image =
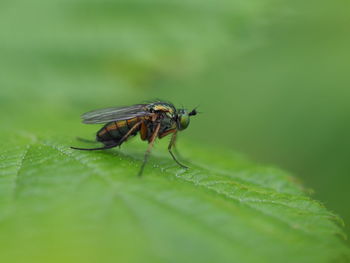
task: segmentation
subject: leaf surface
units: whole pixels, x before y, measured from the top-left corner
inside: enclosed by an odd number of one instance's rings
[[[186,143],[179,144],[192,168],[188,170],[179,169],[161,149],[164,143],[159,144],[142,178],[136,176],[142,159],[144,144],[133,141],[123,148],[100,152],[83,152],[71,150],[69,146],[74,142],[61,137],[36,136],[31,133],[20,136],[16,142],[8,141],[1,151],[1,233],[0,244],[9,258],[13,252],[16,259],[21,260],[21,254],[14,253],[19,249],[27,256],[35,260],[44,259],[71,262],[76,260],[92,262],[97,258],[103,260],[135,262],[185,262],[189,259],[193,262],[232,262],[232,258],[240,262],[329,262],[338,261],[346,257],[347,249],[341,240],[342,231],[338,225],[341,221],[317,202],[310,199],[288,174],[273,168],[258,166],[233,153],[205,149]]]
[[[283,79],[283,67],[261,70],[274,52],[262,54],[264,46],[269,46],[270,36],[286,31],[282,24],[299,18],[291,3],[271,1],[220,1],[214,0],[192,1],[99,1],[91,0],[9,1],[3,0],[0,4],[0,139],[0,262],[31,263],[156,262],[209,262],[268,262],[346,262],[350,251],[345,244],[341,220],[319,203],[311,199],[291,175],[276,168],[257,165],[230,151],[212,146],[207,138],[228,137],[237,125],[236,117],[230,115],[237,109],[244,109],[247,117],[253,114],[245,103],[260,100],[260,93],[232,101],[239,91],[249,87],[241,73],[253,65],[255,70],[245,72],[258,83],[266,71]],[[186,132],[192,139],[181,133],[178,148],[184,162],[192,168],[188,170],[179,169],[166,151],[167,141],[158,142],[142,179],[137,177],[146,146],[136,138],[119,149],[96,152],[73,151],[70,146],[91,147],[75,140],[76,135],[90,139],[99,127],[80,125],[79,114],[99,108],[131,105],[153,99],[158,96],[164,96],[179,107],[183,99],[188,107],[202,103],[206,115],[198,115]],[[263,57],[258,64],[251,62],[256,53]],[[220,120],[216,117],[223,112],[227,113]],[[265,80],[265,86],[272,84],[273,80]],[[231,107],[235,103],[241,103],[240,108]]]

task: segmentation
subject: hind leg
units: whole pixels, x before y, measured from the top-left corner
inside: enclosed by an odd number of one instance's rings
[[[160,128],[161,124],[159,123],[156,127],[154,132],[151,137],[150,136],[148,148],[144,156],[144,160],[140,169],[138,176],[141,176],[143,173],[145,166],[147,162],[152,149],[155,141],[159,133]]]
[[[119,146],[131,136],[137,129],[141,124],[143,122],[138,122],[117,142],[115,141],[103,141],[102,143],[106,144],[104,145],[106,146],[95,148],[85,148],[71,147],[72,149],[79,150],[89,151],[102,150],[113,148],[117,146]]]
[[[77,150],[90,151],[101,150],[110,149],[115,147],[119,145],[119,144],[115,142],[111,142],[109,143],[105,143],[105,146],[96,148],[84,148],[72,147],[69,148]]]

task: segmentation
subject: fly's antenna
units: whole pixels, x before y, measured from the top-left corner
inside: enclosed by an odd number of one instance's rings
[[[197,115],[197,111],[195,109],[193,110],[189,113],[189,116],[193,116]]]
[[[189,114],[189,116],[194,116],[201,113],[203,112],[198,112],[197,109],[199,106],[199,105],[195,107]]]

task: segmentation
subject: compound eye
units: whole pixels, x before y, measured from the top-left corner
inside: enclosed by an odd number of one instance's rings
[[[183,130],[187,128],[190,122],[190,118],[188,114],[184,114],[186,115],[181,115],[180,118],[179,126],[180,130]]]

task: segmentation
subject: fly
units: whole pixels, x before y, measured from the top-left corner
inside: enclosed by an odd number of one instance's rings
[[[158,101],[147,104],[137,104],[132,106],[107,108],[88,112],[82,115],[83,123],[88,124],[105,124],[96,134],[96,141],[100,142],[105,146],[96,148],[83,148],[71,147],[72,149],[89,151],[110,149],[121,145],[130,138],[140,133],[140,136],[143,141],[148,141],[148,147],[145,153],[142,165],[138,175],[141,176],[147,162],[155,141],[158,137],[160,139],[168,135],[172,134],[170,142],[168,146],[168,150],[174,161],[183,168],[188,168],[178,161],[172,151],[172,147],[175,145],[177,133],[185,129],[189,126],[191,116],[197,115],[196,109],[189,111],[182,109],[176,109],[172,103]]]

